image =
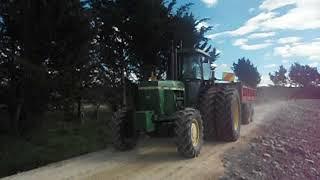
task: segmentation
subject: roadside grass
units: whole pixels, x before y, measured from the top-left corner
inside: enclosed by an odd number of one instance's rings
[[[35,132],[30,133],[23,137],[16,137],[5,135],[0,135],[0,177],[11,175],[20,172],[36,168],[50,163],[59,161],[91,152],[97,151],[106,148],[109,143],[109,135],[107,127],[107,121],[112,116],[110,112],[103,111],[98,114],[98,120],[93,120],[92,115],[88,110],[85,121],[82,123],[63,122],[61,119],[62,113],[47,113],[44,128]]]

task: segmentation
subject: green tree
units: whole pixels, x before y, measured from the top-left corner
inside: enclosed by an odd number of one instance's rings
[[[209,44],[205,35],[212,27],[206,27],[196,28],[199,24],[208,19],[197,19],[190,11],[191,4],[186,4],[180,7],[176,7],[176,0],[169,1],[161,0],[143,0],[139,1],[123,0],[91,0],[83,1],[69,0],[65,1],[21,0],[2,0],[0,6],[0,59],[1,77],[1,86],[8,92],[12,92],[9,99],[13,104],[13,117],[18,118],[23,105],[30,112],[40,113],[46,110],[48,104],[55,107],[64,109],[66,113],[72,113],[76,102],[79,110],[83,97],[90,98],[93,91],[104,89],[103,93],[108,101],[119,102],[119,89],[132,82],[147,79],[153,70],[160,79],[168,66],[170,48],[173,40],[175,46],[182,42],[184,48],[199,48],[211,54],[214,60],[220,56]]]
[[[288,81],[288,79],[286,75],[287,71],[282,64],[279,68],[279,70],[274,72],[274,74],[269,73],[270,80],[274,83],[275,86],[283,86],[287,85]]]
[[[259,84],[261,80],[261,76],[257,69],[258,68],[254,66],[249,59],[245,59],[244,57],[240,59],[239,58],[237,63],[233,63],[233,65],[232,69],[240,81],[245,83],[253,87],[255,87]]]
[[[74,0],[62,1],[23,0],[5,0],[1,2],[1,10],[0,14],[5,27],[4,32],[11,43],[4,46],[5,50],[9,49],[11,53],[6,52],[6,57],[2,59],[8,71],[8,83],[11,100],[13,129],[18,132],[21,115],[27,112],[32,116],[39,115],[47,109],[49,98],[52,93],[61,95],[67,103],[63,107],[67,110],[72,100],[79,99],[82,85],[82,75],[88,63],[87,52],[88,37],[90,36],[89,28],[89,24],[79,1]],[[32,126],[36,125],[30,121],[37,118],[30,118],[26,124]]]
[[[96,43],[91,50],[90,56],[93,62],[99,64],[97,71],[101,74],[100,79],[101,85],[105,84],[117,94],[122,86],[124,81],[122,77],[125,73],[128,79],[138,81],[147,79],[153,71],[160,79],[166,70],[170,59],[169,51],[173,41],[177,46],[182,42],[184,48],[200,48],[212,54],[215,60],[219,55],[215,49],[208,45],[208,40],[204,34],[211,28],[202,27],[199,31],[196,26],[207,19],[197,20],[190,12],[190,8],[191,4],[187,4],[175,9],[176,1],[174,0],[167,3],[163,0],[144,0],[140,1],[118,0],[113,1],[101,0],[89,0],[88,2],[92,15],[91,23],[97,35],[94,38]],[[111,95],[108,97],[116,97]]]
[[[291,81],[293,85],[303,87],[310,86],[314,86],[318,84],[319,82],[320,76],[318,71],[316,67],[311,67],[308,65],[302,65],[298,63],[294,63],[290,68],[289,75]]]
[[[89,4],[94,10],[95,21],[98,20],[103,22],[100,32],[101,44],[108,44],[101,46],[106,53],[102,56],[109,55],[104,58],[105,63],[110,67],[116,68],[118,65],[131,68],[125,71],[133,70],[138,79],[147,79],[153,70],[160,77],[166,69],[171,45],[173,40],[177,46],[182,42],[184,48],[192,48],[197,47],[209,52],[212,48],[207,44],[208,39],[204,35],[211,27],[203,27],[199,30],[195,27],[201,22],[207,19],[197,20],[190,12],[190,8],[191,4],[187,4],[180,7],[174,12],[174,7],[177,1],[172,1],[167,3],[163,0],[144,0],[140,1],[118,0],[114,1],[98,0],[92,0]]]

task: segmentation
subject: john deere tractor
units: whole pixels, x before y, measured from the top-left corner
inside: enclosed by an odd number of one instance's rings
[[[208,54],[198,49],[180,50],[172,50],[170,64],[167,72],[168,80],[152,80],[140,83],[138,89],[138,97],[133,108],[130,109],[126,107],[115,112],[110,123],[113,144],[116,149],[123,150],[127,150],[132,148],[136,145],[139,135],[142,132],[151,136],[165,132],[170,137],[174,137],[178,152],[184,156],[190,158],[198,156],[204,140],[217,139],[228,141],[234,141],[238,139],[240,131],[241,115],[241,104],[236,83],[215,83],[214,70],[211,58]]]

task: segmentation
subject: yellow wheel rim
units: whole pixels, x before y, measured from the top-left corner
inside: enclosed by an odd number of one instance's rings
[[[195,119],[192,120],[191,129],[191,138],[193,146],[197,146],[199,144],[200,138],[200,133],[199,133],[200,131],[198,121]]]
[[[233,124],[234,130],[238,130],[239,126],[239,122],[240,116],[238,115],[240,115],[238,102],[237,101],[233,101],[232,108],[232,112]]]

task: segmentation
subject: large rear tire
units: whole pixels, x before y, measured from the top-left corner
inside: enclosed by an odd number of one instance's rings
[[[204,139],[207,140],[211,140],[215,138],[216,136],[216,119],[217,119],[216,115],[215,111],[216,113],[215,107],[216,109],[216,97],[215,99],[216,94],[219,90],[219,89],[215,87],[210,87],[202,97],[201,95],[200,104],[200,110],[203,121],[204,129]]]
[[[203,143],[203,123],[201,117],[200,112],[194,109],[190,108],[185,109],[177,112],[175,124],[175,133],[176,137],[175,141],[177,146],[177,150],[180,154],[184,156],[184,157],[191,158],[197,157],[200,153],[201,148]]]
[[[129,150],[135,147],[136,144],[138,139],[138,136],[133,127],[133,122],[131,118],[130,120],[130,115],[126,108],[122,108],[114,113],[112,118],[109,124],[111,135],[112,143],[115,149],[122,151]]]
[[[235,89],[229,88],[225,88],[225,89],[218,92],[217,92],[215,97],[216,101],[216,114],[217,120],[216,118],[217,130],[217,138],[220,140],[227,141],[232,142],[230,141],[235,141],[239,138],[240,134],[241,118],[241,107],[239,95],[237,90]]]

